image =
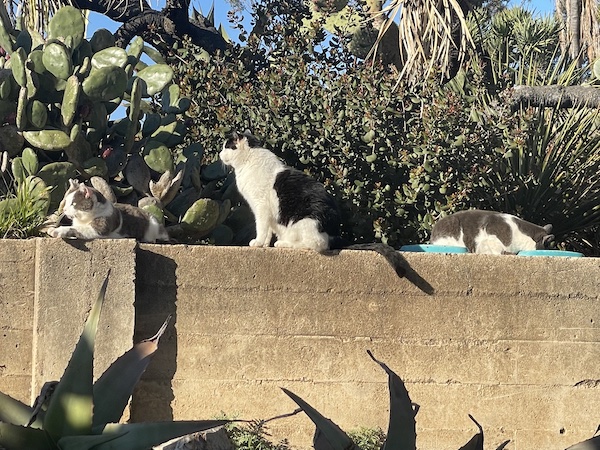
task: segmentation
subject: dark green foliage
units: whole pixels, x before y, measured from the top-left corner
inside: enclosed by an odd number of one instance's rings
[[[334,194],[342,208],[344,234],[356,241],[381,240],[395,246],[425,239],[434,213],[467,207],[483,175],[501,155],[488,149],[502,142],[499,131],[485,128],[470,117],[470,104],[454,93],[441,93],[433,86],[424,84],[420,93],[409,92],[401,87],[395,90],[397,74],[380,67],[372,68],[347,62],[340,48],[334,47],[314,58],[301,48],[295,53],[294,46],[303,46],[302,35],[286,37],[286,57],[255,73],[232,55],[206,62],[201,60],[175,66],[183,93],[196,97],[198,119],[189,130],[189,135],[204,144],[208,155],[214,159],[228,131],[249,128],[290,165],[305,170],[324,184]],[[187,62],[195,50],[188,44]]]

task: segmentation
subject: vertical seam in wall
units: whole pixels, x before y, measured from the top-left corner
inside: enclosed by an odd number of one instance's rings
[[[41,271],[39,265],[40,258],[39,257],[40,246],[43,239],[41,238],[36,238],[36,243],[34,257],[34,303],[33,307],[34,313],[32,331],[32,344],[31,371],[30,404],[33,404],[37,396],[36,378],[38,354],[38,335],[39,313],[40,277],[40,273]]]

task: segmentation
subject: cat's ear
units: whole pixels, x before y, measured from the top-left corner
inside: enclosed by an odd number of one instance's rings
[[[547,224],[543,226],[544,230],[548,233],[550,233],[551,232],[553,227],[552,226],[551,224]]]
[[[81,186],[83,186],[82,192],[84,193],[84,197],[87,199],[92,198],[93,194],[93,192],[91,188],[82,184]]]

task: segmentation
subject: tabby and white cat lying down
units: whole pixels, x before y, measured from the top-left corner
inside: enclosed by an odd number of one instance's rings
[[[551,233],[552,225],[539,226],[512,215],[492,211],[468,210],[452,214],[441,219],[433,226],[430,243],[440,245],[463,246],[473,253],[488,254],[515,254],[520,251],[527,250],[545,249],[554,238]]]
[[[241,134],[234,133],[226,140],[220,153],[220,159],[235,170],[237,188],[248,203],[255,217],[256,229],[256,236],[248,245],[256,247],[269,247],[274,233],[277,238],[273,246],[281,247],[311,249],[320,252],[330,249],[339,249],[343,248],[376,251],[384,256],[400,276],[406,274],[399,255],[391,246],[379,243],[350,245],[339,237],[341,218],[336,202],[323,185],[299,170],[285,166],[276,155],[261,146],[257,138],[247,132]]]
[[[168,233],[162,224],[153,216],[142,209],[127,204],[113,203],[108,200],[97,190],[75,180],[69,179],[70,186],[65,195],[64,200],[63,214],[72,220],[72,226],[51,227],[46,231],[50,236],[58,238],[73,238],[89,240],[103,238],[133,238],[143,242],[169,241]]]

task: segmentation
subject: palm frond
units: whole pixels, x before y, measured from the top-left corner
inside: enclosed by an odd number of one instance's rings
[[[466,18],[460,3],[456,0],[394,0],[387,6],[383,8],[380,13],[384,18],[380,27],[378,38],[371,55],[375,54],[377,47],[394,22],[398,20],[401,64],[400,79],[405,79],[412,83],[418,82],[429,76],[435,71],[439,71],[442,77],[449,78],[453,75],[452,69],[466,60],[468,52],[474,45]]]

